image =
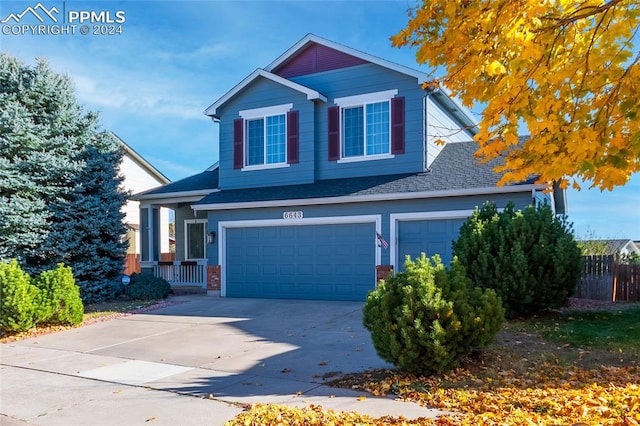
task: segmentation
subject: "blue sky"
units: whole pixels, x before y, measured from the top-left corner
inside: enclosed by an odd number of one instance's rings
[[[69,75],[75,84],[78,101],[88,110],[99,111],[103,128],[113,131],[173,181],[202,171],[218,160],[217,126],[202,111],[257,68],[266,66],[305,35],[311,33],[397,63],[427,72],[427,68],[416,65],[413,50],[392,48],[388,38],[407,24],[407,8],[413,0],[326,1],[107,1],[41,0],[42,5],[49,10],[55,6],[66,17],[70,11],[110,12],[109,19],[114,20],[118,11],[123,11],[126,20],[121,24],[122,34],[105,35],[81,34],[78,22],[75,34],[43,35],[24,33],[0,35],[0,49],[30,64],[37,57],[46,58],[55,70]],[[640,174],[636,174],[626,186],[602,193],[598,190],[569,191],[569,216],[578,237],[640,239]],[[0,20],[29,6],[35,7],[39,1],[1,1]],[[39,24],[32,16],[25,16],[20,23]]]

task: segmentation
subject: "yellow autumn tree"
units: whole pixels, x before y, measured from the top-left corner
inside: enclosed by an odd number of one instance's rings
[[[579,189],[579,180],[585,180],[595,187],[606,189],[625,184],[633,173],[640,170],[640,55],[634,44],[640,37],[640,0],[423,0],[410,10],[408,26],[391,38],[394,46],[415,46],[417,61],[445,71],[445,75],[426,84],[445,86],[467,106],[486,104],[480,123],[480,130],[475,139],[479,146],[477,155],[485,160],[504,156],[504,165],[496,170],[505,173],[500,184],[520,181],[532,175],[540,175],[539,183],[559,182],[564,188],[570,182]],[[530,137],[524,144],[518,142],[518,129],[522,123],[527,126]]]

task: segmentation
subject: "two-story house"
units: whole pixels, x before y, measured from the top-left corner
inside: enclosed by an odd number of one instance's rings
[[[511,200],[520,208],[547,196],[533,180],[515,185],[497,187],[499,176],[491,170],[495,163],[478,164],[473,155],[477,147],[471,139],[478,128],[470,113],[441,90],[423,90],[426,74],[309,34],[264,68],[257,69],[205,110],[205,114],[219,123],[220,162],[205,172],[139,195],[143,228],[143,267],[159,269],[155,230],[158,207],[167,206],[176,210],[176,265],[171,265],[176,283],[189,281],[185,277],[195,277],[213,293],[234,297],[364,300],[367,293],[391,269],[401,269],[406,255],[440,254],[446,263],[451,259],[451,241],[456,239],[460,226],[476,207],[491,199],[501,207]],[[438,138],[447,141],[444,147],[435,143]]]

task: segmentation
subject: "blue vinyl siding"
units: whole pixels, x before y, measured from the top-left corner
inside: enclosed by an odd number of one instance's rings
[[[385,174],[408,173],[416,173],[424,171],[423,123],[424,119],[423,101],[425,93],[415,78],[372,64],[366,64],[337,70],[290,78],[295,82],[314,89],[327,96],[329,102],[316,104],[315,141],[316,179],[330,179]],[[339,163],[335,161],[328,161],[328,133],[327,108],[334,105],[334,98],[364,94],[394,89],[399,91],[397,95],[405,97],[405,154],[395,155],[395,158],[347,163]]]
[[[349,300],[364,301],[369,290],[374,288],[375,282],[374,223],[280,226],[232,228],[226,232],[227,255],[226,276],[226,296],[231,297],[287,298],[331,300]]]
[[[508,201],[513,201],[516,208],[523,208],[531,203],[532,199],[530,190],[520,193],[502,194],[487,196],[483,195],[463,197],[452,197],[414,200],[404,200],[394,201],[303,206],[289,205],[285,207],[274,207],[254,209],[220,210],[208,213],[209,230],[219,231],[218,225],[220,221],[268,220],[282,219],[284,211],[302,211],[305,218],[336,217],[377,214],[381,215],[381,226],[382,234],[386,239],[390,239],[390,214],[422,212],[431,212],[455,210],[471,210],[489,200],[495,201],[499,209],[505,207]],[[215,245],[207,248],[210,265],[220,264],[218,255],[220,242],[218,238]],[[381,264],[391,264],[390,250],[381,250]],[[389,240],[390,245],[396,243]]]
[[[219,185],[221,189],[230,189],[310,183],[314,182],[314,154],[315,150],[314,139],[315,130],[314,113],[314,103],[308,100],[304,94],[271,81],[261,78],[248,87],[225,104],[220,110],[220,172]],[[298,137],[299,153],[299,162],[285,167],[261,170],[242,171],[233,167],[233,121],[240,117],[238,111],[279,105],[293,103],[292,110],[299,111],[299,133]],[[272,150],[267,149],[266,155],[273,159],[282,159],[286,152],[285,146],[275,144]]]

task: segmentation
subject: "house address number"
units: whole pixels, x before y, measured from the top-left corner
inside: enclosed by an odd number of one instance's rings
[[[303,212],[301,211],[286,211],[284,212],[283,213],[283,219],[302,219],[303,217]]]

